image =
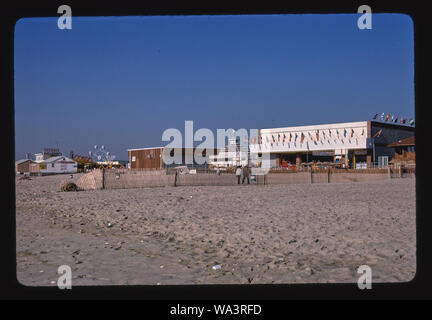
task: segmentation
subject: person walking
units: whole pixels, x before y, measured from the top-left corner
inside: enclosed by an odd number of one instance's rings
[[[242,184],[244,184],[245,179],[247,179],[247,183],[250,184],[250,174],[249,169],[247,165],[246,164],[243,168],[243,175]]]
[[[238,183],[239,185],[240,183],[240,181],[242,170],[240,166],[239,167],[238,165],[235,173],[237,177]]]

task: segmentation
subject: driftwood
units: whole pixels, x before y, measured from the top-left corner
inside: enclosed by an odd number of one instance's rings
[[[66,192],[71,191],[78,191],[78,188],[76,184],[72,182],[64,181],[62,181],[61,186],[61,190]]]

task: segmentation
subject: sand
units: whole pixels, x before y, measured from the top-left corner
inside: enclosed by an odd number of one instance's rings
[[[412,280],[416,271],[415,179],[411,178],[367,182],[322,184],[171,187],[64,192],[60,192],[60,182],[68,175],[40,177],[16,181],[17,265],[17,280],[25,286],[56,286],[58,277],[57,268],[61,265],[69,265],[72,269],[72,285],[127,285],[301,283],[357,283],[357,267],[365,264],[371,266],[373,282],[404,282]],[[213,265],[221,265],[219,270],[212,270]]]

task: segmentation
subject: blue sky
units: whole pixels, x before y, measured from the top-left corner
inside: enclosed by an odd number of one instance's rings
[[[194,130],[201,128],[262,128],[368,120],[377,112],[414,117],[414,55],[413,22],[409,16],[397,14],[372,14],[372,30],[359,30],[357,24],[358,14],[339,15],[274,15],[123,17],[72,17],[72,30],[57,29],[57,17],[20,19],[15,26],[15,159],[24,158],[26,152],[35,153],[46,147],[59,147],[67,156],[70,150],[85,156],[94,144],[103,144],[119,159],[127,159],[127,148],[165,145],[161,140],[163,131],[168,128],[184,129],[184,120],[194,120]]]

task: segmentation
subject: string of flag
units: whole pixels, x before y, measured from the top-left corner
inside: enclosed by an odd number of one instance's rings
[[[392,123],[397,123],[414,126],[415,122],[413,118],[409,118],[409,117],[387,114],[383,112],[384,113],[376,113],[372,118],[372,120],[385,122]]]
[[[315,145],[336,144],[339,142],[343,144],[347,142],[351,145],[354,141],[357,145],[360,138],[365,138],[365,129],[363,128],[354,130],[354,128],[341,128],[337,129],[325,129],[311,130],[299,132],[285,132],[267,133],[252,141],[259,141],[258,144],[264,144],[264,148],[273,147],[280,147],[285,146],[289,148],[293,147],[297,147],[297,141],[302,145],[310,142]]]

